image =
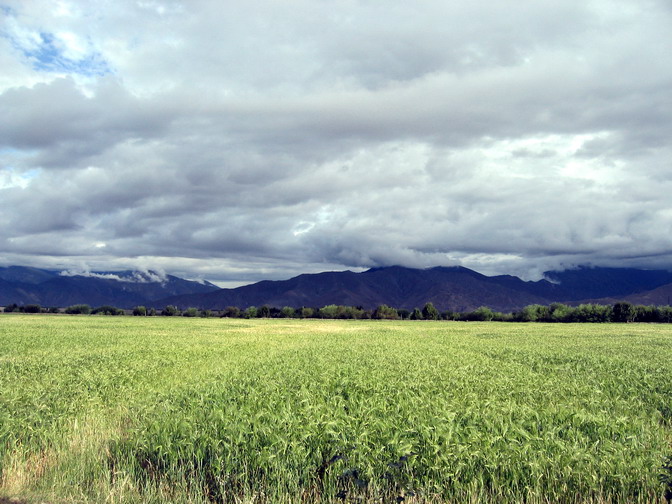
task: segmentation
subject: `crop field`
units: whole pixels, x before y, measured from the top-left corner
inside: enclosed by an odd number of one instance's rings
[[[665,325],[623,324],[543,324],[305,320],[248,320],[81,316],[0,315],[0,501],[108,503],[179,503],[240,502],[261,503],[364,502],[418,503],[467,502],[665,502],[672,497],[672,327]]]

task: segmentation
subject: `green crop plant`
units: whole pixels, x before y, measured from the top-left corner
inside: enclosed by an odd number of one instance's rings
[[[296,502],[665,502],[672,489],[672,381],[670,377],[672,327],[640,324],[532,324],[424,321],[168,318],[122,317],[59,317],[24,315],[0,317],[0,496],[43,502],[253,502],[257,503]]]

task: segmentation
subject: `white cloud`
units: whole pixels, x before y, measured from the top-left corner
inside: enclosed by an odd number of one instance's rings
[[[79,276],[104,279],[128,283],[165,283],[167,280],[165,273],[161,271],[146,270],[142,271],[133,271],[122,275],[114,273],[106,273],[92,272],[88,266],[84,265],[79,268],[64,270],[59,273],[60,276]]]
[[[210,279],[226,284],[318,271],[399,263],[414,266],[460,264],[490,273],[513,273],[537,279],[545,268],[589,263],[671,266],[669,209],[672,109],[669,97],[672,67],[665,51],[672,41],[669,6],[663,2],[600,1],[482,2],[347,2],[329,5],[307,0],[288,3],[260,0],[234,4],[211,0],[179,1],[60,2],[6,0],[0,41],[0,210],[7,225],[0,230],[0,260],[71,269],[83,262],[95,270],[142,267]]]

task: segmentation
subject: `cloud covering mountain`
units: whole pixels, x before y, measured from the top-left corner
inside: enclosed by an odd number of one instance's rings
[[[413,309],[431,301],[438,309],[465,312],[484,306],[503,312],[512,312],[532,304],[596,302],[609,304],[625,300],[637,303],[668,305],[672,288],[672,272],[661,270],[642,270],[622,268],[579,268],[572,270],[545,272],[546,280],[526,281],[511,275],[487,276],[463,267],[440,267],[417,269],[396,266],[375,268],[359,273],[346,271],[304,274],[282,281],[263,281],[231,289],[220,289],[207,281],[195,282],[151,271],[89,272],[80,275],[73,272],[60,272],[20,266],[0,268],[0,306],[14,304],[39,304],[45,307],[65,307],[76,304],[87,304],[92,306],[111,305],[127,309],[140,305],[160,309],[173,304],[184,310],[189,307],[218,310],[231,306],[246,308],[251,306],[290,307],[299,308],[305,306],[319,308],[330,304],[361,307],[372,310],[383,303],[398,308]]]
[[[122,308],[131,308],[138,305],[150,304],[158,299],[170,296],[212,292],[220,289],[211,283],[189,281],[174,276],[152,271],[124,271],[112,273],[87,271],[80,274],[74,271],[62,272],[20,266],[0,267],[0,306],[15,303],[20,305],[29,304],[39,304],[45,307],[65,307],[76,304],[88,304],[93,306],[112,305]]]
[[[306,274],[282,281],[264,281],[236,288],[173,296],[155,301],[154,306],[160,308],[169,304],[184,308],[192,306],[209,309],[221,310],[229,306],[244,308],[251,306],[292,307],[319,307],[330,305],[360,306],[372,310],[382,304],[411,310],[431,301],[438,309],[455,311],[464,313],[485,306],[498,311],[513,312],[532,304],[550,305],[555,302],[579,303],[590,298],[610,298],[597,300],[605,305],[629,298],[658,299],[672,287],[672,273],[667,271],[643,270],[623,268],[582,268],[545,273],[552,280],[528,281],[509,275],[487,276],[463,267],[440,267],[417,269],[393,266],[372,269],[359,273],[349,271]]]
[[[328,4],[310,0],[225,3],[212,0],[87,2],[2,0],[0,12],[0,262],[66,270],[164,269],[188,278],[208,278],[223,285],[237,285],[266,278],[279,279],[306,272],[400,264],[406,266],[464,265],[487,274],[506,273],[539,279],[543,271],[581,264],[669,268],[672,264],[672,211],[668,200],[672,187],[672,61],[672,7],[668,1],[543,0],[536,2],[343,2]]]

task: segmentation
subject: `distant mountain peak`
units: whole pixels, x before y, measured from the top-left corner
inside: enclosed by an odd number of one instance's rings
[[[55,271],[19,266],[11,266],[6,268],[0,268],[0,305],[15,303],[36,303],[45,306],[57,306],[62,307],[74,304],[88,304],[92,306],[113,305],[122,308],[128,308],[142,304],[147,305],[152,304],[155,300],[169,296],[212,292],[220,288],[206,281],[192,281],[183,279],[155,270],[100,271],[76,270]]]
[[[36,303],[46,306],[67,306],[81,303],[98,306],[107,304],[127,308],[139,305],[162,307],[172,303],[184,309],[191,306],[210,309],[222,309],[228,306],[320,307],[331,304],[361,306],[370,309],[382,304],[410,310],[431,301],[439,310],[469,311],[483,305],[502,312],[514,311],[530,304],[549,304],[553,302],[579,302],[600,299],[624,299],[635,294],[640,299],[668,299],[672,275],[669,271],[588,267],[548,272],[545,279],[537,281],[524,281],[512,275],[487,276],[462,266],[439,266],[422,270],[398,265],[372,268],[360,273],[349,271],[303,274],[287,280],[275,281],[267,280],[233,289],[221,289],[205,280],[191,281],[153,270],[104,272],[74,271],[61,272],[18,266],[0,268],[0,305],[15,303]],[[646,294],[665,285],[669,285],[653,294]]]
[[[251,306],[299,307],[304,306],[319,307],[331,304],[361,306],[370,309],[382,304],[410,310],[431,301],[439,310],[468,311],[483,305],[504,312],[514,311],[530,304],[549,304],[553,302],[572,302],[599,297],[595,293],[620,293],[646,287],[650,289],[672,282],[672,275],[666,272],[649,272],[640,270],[641,276],[634,270],[601,270],[593,268],[563,272],[548,272],[559,283],[555,284],[544,279],[537,281],[524,281],[512,275],[487,276],[462,266],[439,266],[422,270],[394,265],[371,268],[361,273],[345,272],[328,272],[300,275],[287,280],[265,281],[232,289],[222,289],[208,293],[167,298],[158,301],[158,305],[174,304],[184,308],[190,306],[209,309],[222,309],[229,305],[244,308]]]

